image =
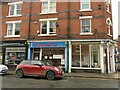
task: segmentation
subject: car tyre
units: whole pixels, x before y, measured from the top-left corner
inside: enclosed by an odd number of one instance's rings
[[[18,78],[22,78],[24,75],[24,74],[23,70],[20,69],[16,71],[16,75]]]
[[[49,80],[53,80],[55,77],[55,73],[52,71],[48,71],[46,75],[46,78]]]

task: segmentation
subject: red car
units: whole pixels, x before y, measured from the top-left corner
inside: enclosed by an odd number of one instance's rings
[[[50,66],[47,62],[43,62],[40,60],[24,60],[18,65],[17,66],[15,72],[16,76],[20,78],[27,75],[43,76],[47,78],[48,79],[52,80],[56,78],[61,78],[62,77],[64,72],[63,72],[62,68],[53,66]]]

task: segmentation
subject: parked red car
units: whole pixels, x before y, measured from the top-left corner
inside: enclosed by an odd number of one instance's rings
[[[52,80],[56,78],[61,78],[63,76],[64,70],[63,72],[62,68],[53,66],[49,66],[51,65],[46,62],[42,62],[41,60],[24,60],[18,65],[17,66],[15,72],[16,76],[20,78],[27,75],[43,76],[47,78],[48,79]]]

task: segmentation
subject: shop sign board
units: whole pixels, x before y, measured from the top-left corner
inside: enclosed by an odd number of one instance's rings
[[[62,47],[66,47],[66,46],[65,42],[34,42],[30,43],[30,48],[45,48],[49,47],[49,48]]]

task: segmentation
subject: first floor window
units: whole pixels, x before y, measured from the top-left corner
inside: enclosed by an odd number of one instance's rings
[[[7,36],[11,36],[20,35],[20,22],[8,22],[7,25]]]
[[[81,22],[81,33],[91,33],[91,20],[89,19],[82,19]]]
[[[56,34],[56,20],[48,20],[44,21],[41,21],[41,35],[49,35]]]

